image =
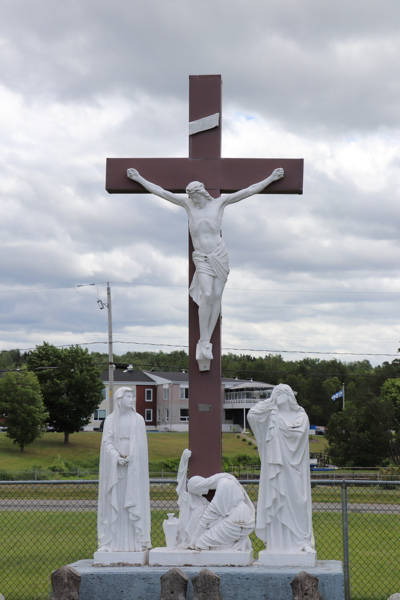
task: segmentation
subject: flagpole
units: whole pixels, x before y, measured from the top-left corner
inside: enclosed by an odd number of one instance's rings
[[[345,386],[344,381],[342,385],[343,387],[343,412],[345,409]]]

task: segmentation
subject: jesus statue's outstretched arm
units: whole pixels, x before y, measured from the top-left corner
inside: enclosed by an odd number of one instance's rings
[[[168,191],[157,185],[147,180],[139,174],[137,170],[133,168],[129,168],[127,171],[127,177],[137,182],[144,187],[147,191],[164,199],[180,206],[184,206],[186,198],[173,193]]]
[[[269,185],[273,182],[278,180],[284,177],[284,172],[283,168],[276,168],[270,176],[260,182],[253,184],[247,188],[234,193],[221,196],[222,204],[226,206],[226,205],[240,201],[251,196],[259,193]]]

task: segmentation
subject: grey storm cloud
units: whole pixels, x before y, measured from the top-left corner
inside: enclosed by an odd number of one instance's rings
[[[288,122],[295,128],[322,131],[334,126],[337,132],[349,128],[363,130],[384,125],[392,126],[398,123],[397,99],[398,87],[397,73],[399,5],[395,0],[385,2],[384,8],[372,0],[341,1],[333,3],[289,0],[284,2],[238,1],[231,2],[207,0],[196,4],[178,0],[162,3],[153,0],[133,5],[129,2],[110,3],[106,0],[71,1],[62,6],[43,0],[33,3],[26,2],[4,4],[3,59],[0,72],[4,84],[25,94],[49,96],[67,102],[91,100],[108,93],[118,91],[133,98],[155,94],[166,100],[171,97],[186,100],[187,82],[183,74],[202,72],[209,66],[224,74],[227,94],[243,107]]]
[[[260,196],[226,209],[222,231],[230,254],[231,271],[224,297],[224,337],[237,347],[248,337],[263,340],[297,339],[299,347],[355,350],[334,340],[360,340],[359,347],[370,351],[368,340],[389,340],[388,349],[397,351],[400,243],[399,239],[400,141],[398,103],[400,82],[398,74],[400,4],[395,0],[378,3],[372,0],[326,2],[289,0],[206,0],[197,3],[180,0],[139,2],[96,0],[58,2],[22,0],[2,3],[0,31],[0,209],[0,332],[3,348],[24,347],[47,340],[58,344],[104,340],[106,331],[105,311],[98,310],[97,299],[105,300],[105,281],[112,281],[115,333],[127,341],[185,344],[187,333],[187,218],[184,211],[148,195],[108,195],[104,188],[105,157],[187,157],[188,74],[222,73],[223,83],[223,156],[287,156],[306,158],[303,196]],[[76,289],[78,283],[95,283],[100,285]]]

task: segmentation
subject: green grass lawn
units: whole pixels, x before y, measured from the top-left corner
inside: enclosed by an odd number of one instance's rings
[[[59,455],[63,458],[75,461],[84,460],[88,460],[99,456],[99,452],[101,436],[100,432],[80,432],[70,436],[70,444],[64,444],[64,437],[62,433],[46,433],[32,444],[26,447],[25,451],[21,452],[18,446],[11,441],[4,433],[0,433],[0,446],[1,468],[12,471],[16,471],[30,469],[34,466],[39,466],[45,469],[52,465],[55,458]]]
[[[63,433],[46,433],[32,444],[26,447],[25,451],[21,452],[18,446],[14,444],[4,433],[0,433],[0,446],[1,468],[12,471],[30,469],[34,466],[40,466],[45,469],[51,465],[59,454],[63,460],[84,461],[96,459],[99,455],[101,436],[100,432],[80,432],[70,436],[70,441],[66,446],[63,442]],[[183,450],[188,447],[188,433],[148,433],[149,461],[154,462],[180,457]],[[247,441],[243,442],[235,434],[225,433],[223,437],[223,453],[227,456],[232,456],[239,453],[245,453],[256,458],[257,452],[255,444],[249,445]]]
[[[327,452],[328,444],[327,440],[322,436],[316,436],[310,435],[309,438],[309,446],[310,452],[324,453]]]
[[[96,548],[96,514],[92,512],[49,512],[27,511],[23,512],[0,512],[0,521],[2,525],[2,542],[0,546],[0,589],[7,600],[45,600],[48,596],[51,571],[79,559],[91,557]],[[398,567],[400,560],[400,520],[397,515],[363,514],[350,514],[349,519],[349,536],[352,600],[385,600],[400,588],[400,571]],[[313,519],[318,558],[322,560],[342,559],[341,517],[338,513],[314,513]],[[154,546],[163,545],[162,523],[167,512],[154,510],[152,514],[152,541]],[[262,543],[253,533],[253,546],[256,555],[263,547]]]

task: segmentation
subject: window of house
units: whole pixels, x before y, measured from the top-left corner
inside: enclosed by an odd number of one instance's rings
[[[152,422],[153,418],[153,413],[152,409],[145,409],[145,421],[148,422]]]
[[[93,415],[93,419],[96,420],[105,419],[107,415],[107,411],[104,409],[98,409],[94,411]]]
[[[169,400],[169,387],[167,386],[166,385],[163,389],[163,396],[164,400]]]
[[[160,409],[157,409],[157,422],[160,422],[161,418]]]
[[[189,397],[189,389],[184,387],[180,387],[180,399],[188,399]]]
[[[187,409],[180,409],[180,421],[183,422],[188,422],[189,420],[189,410]]]
[[[169,422],[169,409],[165,408],[164,411],[164,416],[165,422]]]
[[[153,390],[151,389],[145,389],[145,401],[152,401],[153,399]]]

